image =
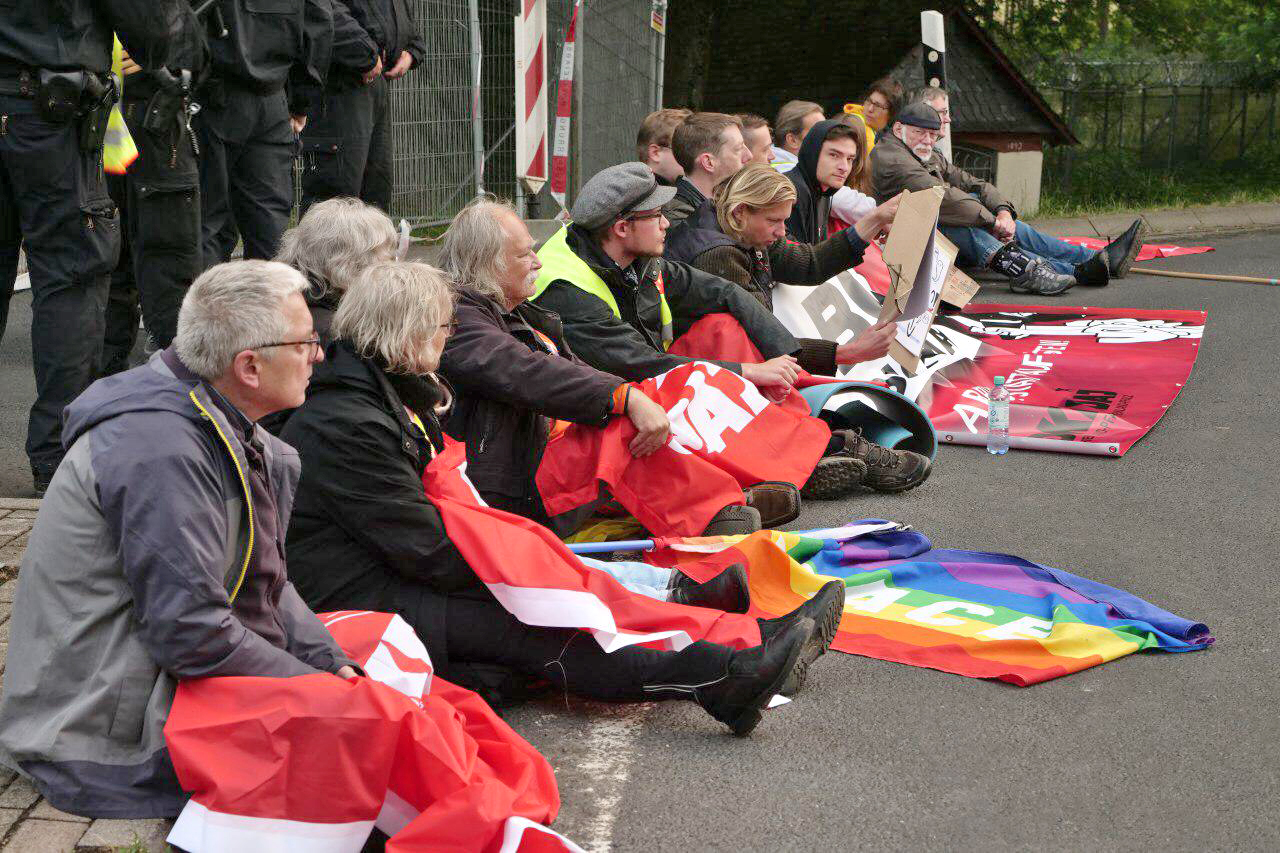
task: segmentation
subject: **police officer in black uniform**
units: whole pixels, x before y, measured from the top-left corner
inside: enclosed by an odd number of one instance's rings
[[[335,32],[333,49],[322,109],[314,114],[302,136],[304,151],[301,209],[303,213],[315,202],[338,196],[355,196],[388,212],[392,193],[392,148],[389,85],[422,62],[426,47],[410,14],[406,0],[333,0]]]
[[[292,166],[299,134],[314,106],[309,95],[323,88],[333,36],[332,0],[213,0],[213,10],[206,16],[211,56],[210,75],[196,92],[200,109],[193,118],[200,150],[203,263],[205,269],[230,258],[237,231],[243,240],[245,258],[266,259],[273,257],[289,220],[293,202]]]
[[[174,43],[166,68],[145,71],[125,53],[121,111],[139,154],[125,175],[108,175],[108,188],[121,213],[122,244],[120,260],[112,275],[107,307],[102,373],[106,375],[129,368],[129,356],[138,335],[139,303],[152,349],[168,348],[176,332],[177,317],[185,292],[202,269],[201,253],[198,146],[191,123],[193,88],[206,66],[207,50],[199,27],[192,26],[187,38]]]
[[[39,496],[62,458],[61,410],[93,380],[101,359],[107,279],[119,253],[118,219],[103,178],[102,151],[108,114],[115,97],[109,74],[114,30],[137,63],[146,69],[164,66],[170,46],[191,23],[190,12],[172,0],[0,0],[0,324],[5,319],[15,280],[18,250],[25,246],[32,291],[32,345],[37,397],[30,414],[26,447]]]

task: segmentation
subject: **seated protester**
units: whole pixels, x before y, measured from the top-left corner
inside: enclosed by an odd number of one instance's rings
[[[467,445],[468,474],[487,504],[537,521],[564,537],[578,528],[595,507],[549,518],[534,480],[555,420],[602,427],[613,417],[626,416],[638,430],[630,448],[634,457],[647,457],[667,442],[671,427],[664,409],[622,379],[586,365],[572,353],[556,315],[528,301],[541,268],[528,230],[509,204],[480,198],[456,215],[444,237],[439,262],[459,293],[454,330],[443,352],[440,372],[458,394],[444,428]],[[775,527],[799,515],[799,494],[790,483],[771,483],[748,491],[747,506],[729,505],[718,512],[702,535],[746,534],[764,526]],[[660,536],[674,535],[674,530],[649,531]]]
[[[741,123],[744,142],[750,155],[749,163],[757,163],[769,165],[772,158],[772,132],[766,119],[760,116],[749,113],[742,113],[735,115]]]
[[[0,711],[0,742],[4,763],[30,778],[51,805],[74,814],[107,818],[176,817],[187,801],[168,759],[163,729],[179,680],[221,676],[283,677],[325,672],[351,678],[357,671],[286,578],[283,542],[299,471],[297,454],[253,423],[266,413],[301,404],[313,363],[322,357],[302,293],[307,283],[299,273],[277,262],[242,261],[216,265],[195,280],[182,303],[174,343],[143,365],[94,383],[66,409],[66,457],[54,476],[30,535],[18,583]]]
[[[813,126],[825,118],[822,107],[813,101],[792,100],[783,105],[778,112],[774,126],[774,145],[771,150],[771,165],[780,172],[786,172],[795,166],[802,143],[808,132]]]
[[[1098,251],[1078,247],[1044,234],[1016,219],[1016,211],[994,186],[963,171],[941,157],[933,148],[943,123],[934,107],[917,102],[904,108],[892,128],[871,153],[873,182],[877,199],[885,199],[904,191],[941,186],[945,193],[939,213],[939,230],[958,247],[961,266],[984,266],[1009,278],[1013,292],[1058,295],[1077,284],[1104,285],[1109,282],[1111,266],[1136,253],[1137,228],[1132,228],[1121,238]]]
[[[796,190],[796,200],[786,224],[788,234],[797,242],[818,243],[828,238],[832,196],[843,187],[846,179],[852,173],[858,154],[858,134],[853,128],[839,120],[826,120],[816,123],[805,138],[799,153],[797,165],[786,173]]]
[[[814,274],[816,264],[806,251],[816,254],[811,247],[785,241],[785,224],[796,194],[789,177],[770,168],[752,164],[730,179],[717,194],[714,206],[699,210],[696,233],[702,250],[691,262],[693,266],[737,283],[772,311],[772,291],[776,278],[796,283],[820,284],[840,270]],[[812,373],[833,376],[838,365],[852,364],[884,357],[896,332],[896,324],[888,322],[866,329],[846,344],[816,339],[801,339],[800,366]],[[922,483],[929,473],[929,459],[917,453],[890,450],[871,443],[855,431],[850,439],[856,457],[866,461],[868,469],[861,485],[881,491],[903,491]],[[863,246],[891,224],[899,203],[896,197],[873,211],[843,233]],[[819,245],[818,250],[843,236],[839,235]],[[853,265],[861,261],[862,249],[858,248]],[[705,219],[708,210],[713,218]]]
[[[650,168],[660,183],[666,186],[673,186],[685,173],[672,154],[672,134],[677,127],[693,113],[687,108],[663,108],[650,113],[643,121],[637,135],[637,159]]]
[[[761,364],[718,363],[775,396],[785,395],[798,373],[793,353],[799,350],[798,342],[766,309],[730,282],[662,258],[667,222],[660,208],[674,196],[674,189],[657,185],[653,175],[638,164],[624,163],[601,170],[584,185],[571,211],[572,224],[553,235],[536,254],[542,266],[532,301],[561,318],[565,339],[572,351],[588,365],[630,382],[658,376],[682,364],[699,360],[667,353],[679,325],[681,332],[709,313],[732,314],[767,361]]]
[[[830,231],[835,232],[845,229],[876,208],[876,201],[872,193],[870,161],[870,131],[859,116],[847,113],[838,120],[853,129],[855,133],[853,137],[857,150],[851,169],[842,187],[838,188],[831,198],[830,219],[828,225]]]
[[[903,105],[904,90],[902,84],[890,77],[885,77],[872,82],[869,86],[860,105],[851,104],[844,107],[847,113],[858,116],[864,121],[869,147],[873,148],[885,128],[889,127]]]
[[[562,318],[565,340],[587,364],[632,382],[650,378],[697,359],[667,353],[678,322],[683,330],[707,314],[727,312],[740,323],[747,337],[767,361],[763,363],[713,362],[736,373],[776,399],[788,394],[799,370],[794,356],[801,345],[762,303],[731,282],[683,264],[662,259],[667,224],[659,209],[672,195],[671,189],[657,186],[651,174],[635,165],[624,164],[603,170],[586,183],[571,211],[574,223],[554,235],[537,254],[543,266],[536,283],[534,301]],[[848,494],[863,484],[873,446],[842,430],[832,436],[828,449],[800,491],[805,498],[834,499]]]
[[[328,343],[329,326],[341,295],[369,264],[395,258],[399,238],[391,219],[380,209],[355,198],[339,197],[317,202],[310,207],[295,227],[286,231],[275,259],[296,269],[306,277],[309,287],[305,295],[318,333],[324,343]]]
[[[677,128],[672,137],[672,149],[676,160],[685,174],[675,182],[676,194],[663,208],[662,212],[672,227],[678,226],[710,197],[716,186],[740,170],[750,158],[750,153],[744,142],[740,121],[734,116],[721,113],[694,113]]]
[[[439,415],[448,407],[449,391],[433,376],[452,325],[452,292],[441,271],[423,264],[394,262],[374,265],[346,292],[335,316],[326,361],[313,378],[305,404],[290,418],[283,434],[301,454],[303,473],[287,539],[294,581],[312,606],[335,609],[368,609],[399,614],[419,634],[439,675],[457,683],[482,689],[479,672],[496,669],[514,672],[521,682],[548,679],[560,689],[589,699],[623,702],[690,698],[741,735],[750,731],[764,706],[818,634],[810,612],[828,618],[842,608],[842,589],[815,598],[768,628],[768,644],[744,651],[698,641],[675,653],[630,645],[607,654],[586,631],[525,625],[508,612],[474,573],[450,539],[438,509],[425,495],[422,478],[426,466],[445,446]]]

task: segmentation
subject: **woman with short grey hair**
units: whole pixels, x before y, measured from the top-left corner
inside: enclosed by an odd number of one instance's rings
[[[332,317],[343,294],[370,264],[394,259],[396,252],[398,236],[390,218],[382,211],[357,199],[344,197],[329,199],[311,206],[298,224],[284,234],[276,260],[289,265],[303,274],[311,285],[306,295],[318,331],[327,344]]]

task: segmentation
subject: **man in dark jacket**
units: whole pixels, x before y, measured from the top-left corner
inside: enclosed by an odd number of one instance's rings
[[[389,95],[390,81],[401,78],[421,62],[426,50],[405,0],[331,0],[334,14],[334,44],[324,92],[311,92],[311,100],[323,101],[302,133],[304,160],[301,207],[303,213],[316,201],[341,196],[357,197],[388,212],[392,193],[392,141]]]
[[[311,113],[321,107],[315,94],[323,89],[333,40],[333,15],[329,0],[215,0],[216,16],[209,19],[225,23],[227,35],[210,39],[211,72],[196,94],[202,108],[194,118],[200,151],[203,263],[206,267],[230,259],[238,233],[243,242],[245,258],[273,258],[290,217],[293,201],[292,163],[300,135]]]
[[[455,217],[445,238],[439,264],[460,290],[454,329],[442,357],[441,372],[458,394],[446,429],[468,446],[468,474],[488,504],[533,519],[564,536],[576,528],[593,507],[549,518],[534,482],[554,420],[604,427],[612,417],[627,417],[638,431],[629,448],[636,458],[647,457],[667,442],[671,426],[663,408],[619,377],[594,369],[577,358],[567,344],[558,316],[528,301],[540,267],[528,229],[508,204],[481,199],[471,204]],[[725,506],[712,519],[704,535],[752,532],[761,525],[772,527],[794,519],[799,511],[799,494],[790,483],[767,483],[747,490],[746,506]],[[659,529],[656,535],[672,535],[675,531]]]
[[[794,240],[804,243],[819,243],[827,239],[831,197],[841,188],[853,168],[858,152],[854,129],[838,120],[822,120],[811,128],[801,145],[796,166],[785,173],[796,188],[797,198],[787,223],[787,231]]]
[[[1136,254],[1138,230],[1135,226],[1101,251],[1084,249],[1043,234],[1018,219],[1013,205],[990,183],[974,177],[943,158],[933,147],[943,128],[937,109],[927,103],[917,102],[904,107],[893,124],[891,133],[882,134],[871,154],[874,194],[879,201],[902,192],[942,187],[945,194],[939,212],[939,230],[959,248],[959,262],[966,266],[984,266],[1010,278],[1012,291],[1056,296],[1078,283],[1096,286],[1106,285],[1112,276],[1121,277]]]
[[[625,163],[602,170],[584,186],[572,210],[574,222],[547,241],[537,254],[543,267],[535,284],[534,302],[560,316],[570,348],[589,365],[632,382],[650,378],[694,360],[666,352],[675,338],[705,314],[728,313],[741,323],[749,338],[768,361],[762,364],[716,363],[771,392],[785,391],[798,375],[794,354],[800,344],[765,308],[733,284],[687,266],[662,259],[667,222],[660,208],[675,195],[674,189],[659,186],[651,172],[639,163]]]
[[[60,422],[63,408],[91,383],[99,370],[104,336],[104,311],[110,273],[120,252],[119,222],[104,179],[102,156],[110,94],[107,75],[111,67],[113,30],[142,69],[158,69],[169,63],[172,44],[192,37],[195,22],[176,0],[63,0],[55,4],[40,0],[5,3],[0,11],[0,337],[4,330],[15,281],[19,251],[25,245],[33,296],[32,343],[36,398],[29,417],[26,446],[37,496],[42,495],[61,459]]]
[[[630,646],[606,653],[590,635],[577,630],[524,624],[501,605],[452,543],[439,510],[424,492],[422,477],[428,463],[445,445],[438,415],[446,393],[433,376],[448,333],[452,297],[445,276],[425,264],[387,263],[371,266],[341,301],[332,328],[335,337],[324,366],[317,370],[304,405],[289,420],[282,437],[297,446],[303,461],[302,483],[288,536],[293,578],[308,602],[317,607],[397,612],[418,632],[441,676],[485,692],[480,670],[498,667],[516,672],[521,680],[547,679],[573,694],[605,701],[693,699],[740,735],[750,732],[771,692],[776,692],[818,633],[807,614],[816,610],[837,618],[844,596],[828,594],[765,627],[772,638],[766,645],[741,652],[700,640],[675,653]],[[495,536],[501,537],[503,521],[494,518]]]
[[[175,345],[154,355],[148,364],[97,382],[67,408],[66,457],[53,479],[32,530],[18,583],[0,711],[0,757],[25,775],[57,809],[94,818],[175,817],[187,801],[168,758],[163,731],[178,680],[219,676],[291,676],[327,672],[350,678],[357,671],[285,577],[284,540],[299,474],[298,454],[254,425],[259,416],[302,402],[313,362],[321,357],[302,292],[306,281],[281,263],[240,262],[211,269],[194,282],[183,305]]]
[[[720,113],[705,112],[691,114],[671,135],[672,154],[685,173],[675,183],[676,194],[663,208],[663,213],[672,228],[676,227],[711,197],[716,187],[739,171],[752,158],[744,140],[741,122],[736,116]]]

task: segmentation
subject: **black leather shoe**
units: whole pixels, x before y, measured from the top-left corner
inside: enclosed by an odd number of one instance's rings
[[[1101,287],[1109,284],[1111,276],[1105,251],[1100,251],[1088,260],[1075,266],[1074,273],[1077,283],[1086,286]]]
[[[759,511],[762,529],[771,529],[794,520],[799,515],[801,507],[801,493],[792,483],[773,481],[764,481],[743,489],[747,505],[755,508]]]
[[[828,650],[836,635],[843,613],[846,590],[845,584],[838,580],[832,580],[822,586],[814,596],[791,613],[771,619],[757,619],[762,637],[766,642],[791,622],[801,618],[813,619],[815,626],[815,631],[790,676],[778,692],[786,696],[793,696],[803,687],[809,666]]]
[[[773,638],[754,648],[735,652],[729,659],[726,675],[714,683],[694,690],[696,699],[710,715],[729,726],[734,735],[742,737],[749,735],[759,723],[762,712],[790,675],[816,628],[811,619],[799,618],[780,630]]]
[[[1139,219],[1134,221],[1122,235],[1109,243],[1101,250],[1107,259],[1110,277],[1116,279],[1120,279],[1126,277],[1142,245],[1139,239],[1143,220]]]
[[[704,583],[697,583],[687,576],[677,572],[673,579],[670,600],[683,605],[709,608],[731,613],[746,613],[750,606],[748,578],[744,567],[740,562],[729,566],[720,574]]]
[[[56,469],[47,471],[32,469],[34,494],[36,498],[43,498],[50,484],[52,478]]]

